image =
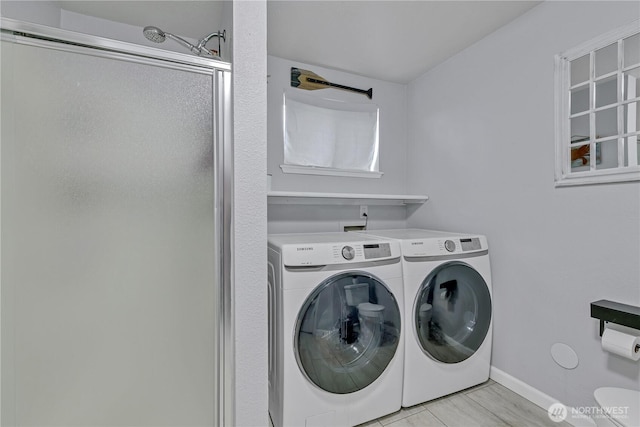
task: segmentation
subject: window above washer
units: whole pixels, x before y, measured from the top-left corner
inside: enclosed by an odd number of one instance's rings
[[[285,90],[283,100],[284,164],[280,166],[285,173],[346,176],[370,178],[378,178],[383,175],[379,170],[379,107],[371,103],[357,103],[326,99],[292,90]]]
[[[556,186],[580,185],[640,180],[640,151],[639,147],[640,123],[640,20],[613,31],[556,56],[556,86],[555,90],[556,104]]]

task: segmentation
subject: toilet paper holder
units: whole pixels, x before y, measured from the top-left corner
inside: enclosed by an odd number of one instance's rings
[[[630,305],[606,300],[599,300],[590,304],[591,308],[591,317],[600,320],[600,336],[602,336],[605,328],[605,322],[609,322],[629,327],[635,329],[640,330],[640,307]]]

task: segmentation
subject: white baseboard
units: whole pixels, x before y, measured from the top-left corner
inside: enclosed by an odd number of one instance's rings
[[[546,411],[547,411],[552,404],[559,403],[559,400],[552,397],[495,367],[491,365],[490,376],[491,379],[530,401]],[[575,417],[571,416],[572,410],[571,406],[567,408],[569,414],[565,421],[576,427],[595,427],[596,425],[592,419],[585,417]]]

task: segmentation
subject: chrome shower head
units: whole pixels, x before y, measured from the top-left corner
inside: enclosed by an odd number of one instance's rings
[[[179,37],[167,32],[163,31],[157,27],[153,26],[144,27],[143,32],[144,36],[149,40],[156,43],[162,43],[168,38],[173,40],[182,45],[197,55],[201,55],[200,49],[196,47],[187,41]]]
[[[212,52],[205,48],[205,44],[213,37],[218,37],[218,54],[220,51],[220,38],[226,41],[226,31],[212,33],[200,40],[197,46],[195,46],[184,39],[180,37],[164,31],[154,26],[148,26],[143,28],[143,35],[149,40],[156,43],[163,43],[167,38],[171,39],[185,47],[195,54],[199,56],[211,57],[214,58],[219,56],[212,53]]]
[[[143,29],[143,33],[146,38],[151,41],[157,43],[161,43],[165,41],[166,39],[166,35],[163,31],[156,27],[152,26],[148,26]]]

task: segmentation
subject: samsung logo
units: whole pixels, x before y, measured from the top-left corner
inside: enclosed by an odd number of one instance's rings
[[[411,245],[422,245],[425,243],[423,242],[411,242]]]
[[[299,247],[295,249],[297,249],[297,251],[311,251],[315,249],[312,247]]]

